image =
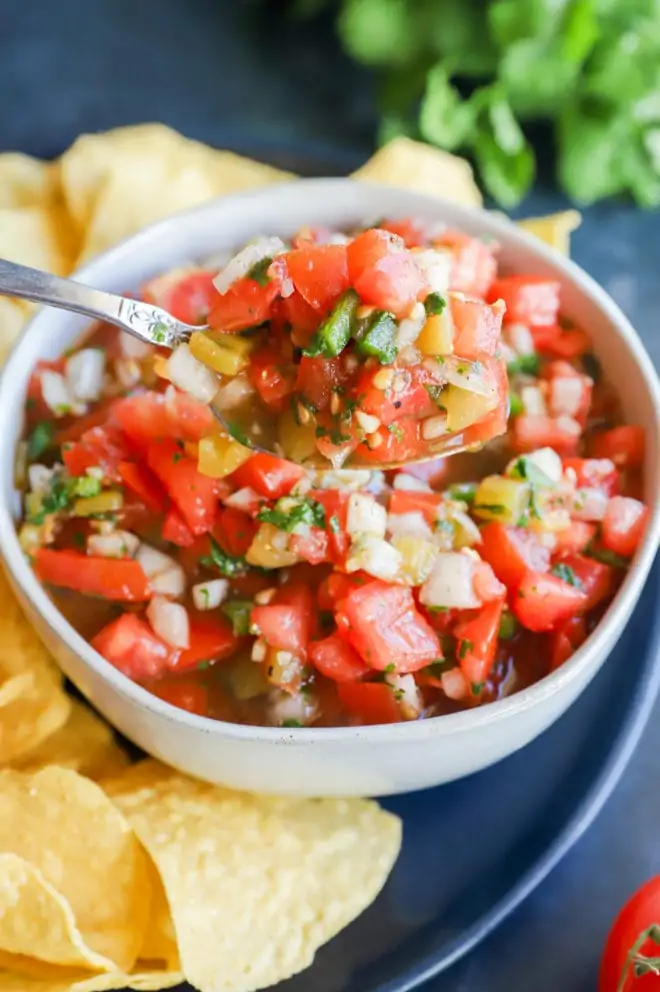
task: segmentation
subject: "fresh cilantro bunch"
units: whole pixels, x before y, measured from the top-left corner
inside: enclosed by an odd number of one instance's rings
[[[500,203],[511,208],[524,196],[534,179],[536,160],[524,130],[532,122],[549,121],[554,133],[558,180],[573,200],[586,204],[617,194],[630,193],[643,208],[660,205],[660,0],[338,0],[338,31],[344,47],[353,58],[375,69],[378,74],[382,141],[402,133],[421,138],[444,149],[472,155],[486,189]],[[314,14],[333,0],[293,0],[300,13]]]

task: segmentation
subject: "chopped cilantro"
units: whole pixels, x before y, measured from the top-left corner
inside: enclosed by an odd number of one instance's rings
[[[476,696],[480,695],[483,691],[485,686],[485,682],[480,682],[478,683],[471,683],[471,691],[472,695]]]
[[[517,620],[513,614],[507,611],[504,611],[501,617],[498,635],[501,640],[510,640],[515,636],[519,629],[519,625]]]
[[[27,457],[29,461],[35,461],[51,446],[53,437],[53,423],[45,421],[37,424],[30,435],[27,440]]]
[[[531,457],[522,455],[516,459],[508,473],[510,477],[528,481],[530,484],[554,488],[554,482],[543,470],[539,468]]]
[[[295,719],[290,718],[284,720],[281,725],[284,728],[302,728],[303,724],[299,721]]]
[[[451,485],[447,491],[447,494],[451,500],[460,501],[464,502],[468,504],[473,504],[475,499],[478,487],[478,483],[466,482],[468,483],[458,483]]]
[[[521,416],[524,412],[524,406],[520,397],[515,393],[509,391],[509,416],[514,417]]]
[[[314,334],[307,349],[302,352],[307,357],[321,357],[330,358],[335,357],[341,353],[350,339],[355,312],[360,304],[360,298],[354,290],[349,289],[341,297],[329,315],[320,325]]]
[[[495,515],[505,514],[507,511],[507,507],[502,504],[490,504],[474,503],[474,510],[484,510]]]
[[[231,577],[244,574],[247,568],[244,558],[240,557],[232,557],[224,552],[216,540],[209,534],[210,547],[211,551],[210,555],[200,558],[200,563],[208,568],[217,569],[224,577]]]
[[[247,447],[251,447],[251,442],[248,436],[240,425],[234,422],[226,422],[226,428],[232,438]]]
[[[532,353],[533,354],[520,355],[511,361],[507,363],[507,372],[509,376],[520,374],[525,374],[533,376],[538,376],[540,369],[540,360],[538,354]]]
[[[459,660],[463,660],[469,652],[474,651],[474,643],[470,640],[465,638],[461,638],[459,642],[458,652],[458,656]]]
[[[384,669],[384,672],[388,674],[392,674],[396,672],[396,665],[392,662],[393,663],[389,663]]]
[[[582,583],[575,573],[573,569],[564,562],[557,562],[550,570],[551,574],[559,578],[570,585],[578,589],[582,589]]]
[[[49,491],[43,496],[39,510],[35,513],[30,515],[29,521],[33,523],[39,524],[43,523],[48,515],[55,514],[68,508],[71,500],[71,488],[67,480],[56,478],[53,482]]]
[[[68,480],[67,484],[72,496],[84,498],[94,497],[100,494],[103,488],[100,480],[90,476],[82,476]]]
[[[248,600],[230,600],[223,603],[221,607],[222,612],[228,617],[232,624],[233,632],[235,636],[244,636],[249,633],[250,619],[250,615],[253,604]]]
[[[399,442],[403,441],[404,435],[403,428],[396,422],[389,425],[387,429]]]
[[[586,551],[587,555],[604,564],[617,568],[627,568],[629,565],[629,561],[623,557],[606,548],[600,547],[596,548],[590,546]]]
[[[397,327],[393,314],[385,311],[376,311],[365,321],[360,323],[354,333],[357,354],[365,358],[374,357],[382,364],[390,364],[395,360],[397,353],[396,339]]]
[[[268,274],[268,270],[273,260],[272,257],[266,257],[255,263],[249,270],[247,274],[247,278],[257,282],[260,287],[266,287],[271,280]]]
[[[446,299],[436,292],[430,292],[424,301],[424,306],[427,316],[436,315],[440,315],[443,311],[446,305]]]
[[[296,498],[286,497],[277,501],[273,508],[264,508],[257,514],[257,519],[263,522],[271,524],[281,530],[290,533],[294,531],[296,527],[302,524],[319,527],[325,527],[325,511],[323,506],[315,500],[306,497]]]
[[[425,383],[424,387],[432,401],[437,405],[442,408],[439,401],[442,395],[443,391],[443,386],[435,384],[431,384]]]

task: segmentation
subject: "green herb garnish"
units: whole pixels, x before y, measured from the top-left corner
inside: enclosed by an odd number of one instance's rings
[[[52,444],[54,430],[52,422],[43,421],[37,424],[27,439],[27,457],[29,461],[36,461]]]
[[[431,292],[424,301],[424,306],[427,316],[436,315],[440,315],[446,307],[446,299],[436,292]]]
[[[573,569],[564,562],[557,562],[550,570],[551,574],[559,578],[568,584],[578,589],[582,589],[582,583],[575,573]]]
[[[451,500],[464,502],[470,505],[474,503],[478,487],[478,483],[467,482],[465,483],[457,483],[450,486],[446,493]]]
[[[244,574],[248,568],[244,558],[240,557],[233,557],[225,553],[217,541],[209,534],[210,550],[210,555],[200,558],[200,562],[203,566],[212,569],[216,569],[223,577],[232,577]]]
[[[325,527],[325,511],[323,506],[315,500],[305,497],[300,498],[284,497],[276,502],[274,508],[262,508],[256,518],[262,522],[271,524],[280,530],[291,533],[300,525]]]
[[[540,369],[540,360],[538,355],[533,354],[520,355],[511,361],[507,363],[507,371],[509,376],[520,374],[524,374],[532,376],[538,376]]]
[[[250,620],[250,616],[253,604],[250,600],[230,600],[225,602],[221,605],[221,609],[231,622],[234,636],[246,636],[249,632]]]
[[[273,261],[273,257],[266,257],[255,263],[249,270],[247,274],[247,278],[257,282],[259,286],[264,287],[268,285],[271,279],[268,274],[268,270]]]

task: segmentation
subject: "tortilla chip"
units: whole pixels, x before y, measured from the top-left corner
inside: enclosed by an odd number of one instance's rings
[[[125,820],[98,786],[72,771],[51,766],[32,774],[9,770],[0,773],[0,850],[18,855],[39,871],[70,905],[76,924],[87,946],[112,961],[116,970],[129,971],[134,964],[143,944],[148,921],[150,894],[148,866],[145,855]]]
[[[52,166],[40,160],[18,152],[8,152],[0,155],[0,209],[9,209],[42,206],[52,195],[54,187],[54,174]]]
[[[25,753],[37,747],[65,723],[71,710],[71,701],[64,691],[60,674],[17,602],[2,569],[0,569],[0,621],[2,628],[0,643],[0,767],[18,759]]]
[[[474,179],[472,168],[467,161],[444,151],[404,137],[395,139],[380,149],[359,169],[353,174],[353,178],[369,182],[384,184],[444,198],[453,202],[472,207],[482,206],[483,199]]]
[[[88,948],[78,929],[70,906],[38,870],[22,858],[10,853],[0,853],[0,949],[5,952],[2,964],[6,966],[12,955],[29,955],[53,964],[97,970],[114,970],[112,962]]]
[[[15,209],[0,209],[0,256],[18,263],[61,275],[67,275],[71,270],[74,258],[72,242],[69,232],[68,218],[61,208],[35,206]]]
[[[185,137],[160,124],[145,124],[79,138],[59,162],[59,173],[65,202],[72,218],[84,240],[80,259],[88,259],[144,227],[168,215],[226,194],[283,180],[290,174],[225,151],[219,151]]]
[[[111,727],[91,709],[76,699],[72,699],[69,719],[61,728],[38,747],[21,756],[12,766],[23,771],[33,772],[48,765],[55,765],[73,770],[94,780],[115,775],[128,765],[130,760],[125,750],[119,744]]]
[[[310,965],[316,951],[371,904],[383,886],[398,855],[401,841],[401,821],[367,800],[301,800],[243,794],[186,778],[149,760],[106,787],[153,858],[162,879],[172,914],[184,976],[192,985],[208,992],[249,992],[277,983]]]
[[[169,988],[179,984],[184,980],[180,973],[149,970],[146,966],[129,974],[120,972],[106,973],[93,976],[78,969],[74,970],[54,967],[33,962],[26,965],[23,971],[12,969],[0,971],[0,992],[110,992],[110,990],[130,988],[143,991]]]
[[[4,297],[0,297],[0,365],[4,361],[27,319],[26,309],[18,301]]]
[[[570,235],[581,225],[581,216],[577,210],[569,210],[555,214],[534,218],[529,218],[518,222],[519,226],[561,253],[566,256],[570,256]]]

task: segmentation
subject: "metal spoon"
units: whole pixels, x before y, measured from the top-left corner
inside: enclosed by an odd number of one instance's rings
[[[89,286],[0,258],[0,295],[12,296],[86,315],[94,319],[112,323],[142,341],[151,345],[172,349],[188,341],[192,333],[209,329],[205,326],[190,325],[178,320],[160,307]],[[258,422],[254,425],[241,422],[239,431],[235,421],[229,421],[223,411],[211,403],[214,415],[225,430],[256,451],[279,454],[271,431],[264,432]],[[464,441],[462,431],[427,442],[427,449],[423,456],[410,460],[418,463],[457,453],[471,447]],[[399,468],[402,463],[376,463],[360,459],[359,447],[347,460],[346,467],[352,469],[363,467],[385,469]],[[327,459],[318,453],[304,459],[305,466],[325,470],[333,468]]]

